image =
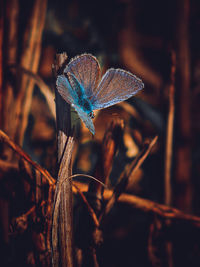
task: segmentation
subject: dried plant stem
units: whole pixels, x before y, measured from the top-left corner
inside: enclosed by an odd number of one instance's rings
[[[47,84],[44,82],[40,76],[36,74],[31,71],[19,66],[14,65],[10,65],[9,68],[11,69],[15,69],[19,74],[21,73],[27,75],[30,79],[34,81],[36,85],[38,85],[39,88],[41,92],[44,96],[47,102],[49,108],[54,118],[56,118],[55,108],[54,95]]]
[[[63,165],[60,169],[57,182],[54,200],[53,222],[52,229],[52,237],[53,259],[53,266],[59,267],[59,261],[62,266],[73,266],[73,262],[72,239],[72,190],[71,179],[67,179],[63,184],[64,177],[68,177],[71,172],[71,156],[73,149],[73,139],[71,138],[67,142],[66,150],[63,156],[64,161]],[[71,198],[68,197],[70,194]],[[62,159],[61,165],[63,161]]]
[[[30,157],[24,152],[22,148],[13,142],[4,132],[0,130],[0,142],[6,143],[7,145],[20,155],[20,157],[21,157],[28,162],[44,176],[48,181],[50,185],[54,185],[55,183],[53,178],[46,169],[42,168],[40,165],[30,159]]]
[[[31,160],[29,156],[17,145],[2,131],[0,129],[0,142],[2,142],[6,144],[16,152],[20,157],[31,165],[35,170],[39,171],[40,174],[44,176],[49,184],[50,188],[48,189],[50,190],[49,197],[51,196],[51,191],[55,189],[55,182],[56,182],[46,169],[44,169],[38,164]],[[10,163],[6,161],[2,160],[0,160],[0,168],[3,173],[6,173],[10,171],[15,171],[17,174],[18,170],[19,172],[17,164]],[[99,225],[96,215],[85,197],[76,185],[74,183],[75,190],[73,191],[74,193],[78,191],[83,201],[86,205],[90,214],[91,214],[95,224]],[[30,172],[29,168],[28,171],[24,165],[20,167],[24,169],[25,169],[26,174],[30,177]],[[51,198],[48,200],[49,204],[48,207],[50,206]],[[72,177],[78,176],[80,175],[72,175],[70,179],[70,181]],[[93,179],[95,178],[87,175],[85,176]],[[25,161],[22,161],[22,165],[23,163]],[[103,183],[101,184],[105,187]],[[101,183],[101,182],[97,180],[97,181]],[[66,177],[65,180],[67,180]],[[59,185],[62,186],[62,184]]]
[[[171,172],[173,151],[173,138],[174,122],[175,102],[174,104],[175,90],[175,84],[176,62],[176,56],[174,51],[172,51],[171,60],[172,58],[171,75],[170,80],[171,78],[171,80],[169,88],[169,108],[167,126],[166,141],[165,162],[164,182],[165,184],[164,190],[165,196],[164,203],[167,205],[171,206],[172,204],[172,197],[171,176]],[[165,246],[166,254],[167,254],[166,259],[168,262],[168,267],[173,267],[173,251],[172,242],[168,241],[167,240]]]
[[[102,183],[98,183],[91,181],[88,190],[88,199],[89,203],[93,209],[94,213],[93,216],[92,214],[89,208],[88,209],[89,213],[92,215],[91,218],[93,218],[94,225],[85,229],[89,238],[85,244],[83,250],[83,265],[88,266],[94,266],[98,267],[99,266],[96,254],[96,251],[99,244],[99,241],[96,233],[101,231],[99,229],[99,224],[98,220],[96,221],[102,208],[102,204],[101,200],[103,188],[104,188]],[[115,154],[117,145],[118,145],[117,140],[120,136],[121,130],[123,128],[123,124],[121,120],[116,121],[111,123],[108,128],[104,136],[101,152],[99,156],[99,160],[97,164],[95,175],[98,179],[107,184],[108,179],[111,169],[113,158]],[[86,221],[88,220],[88,214],[85,214],[85,218],[81,218]]]
[[[122,193],[117,200],[122,203],[126,203],[128,205],[145,213],[149,213],[157,216],[166,220],[170,220],[170,227],[175,227],[175,229],[181,225],[186,232],[189,228],[195,229],[200,229],[200,218],[198,217],[186,214],[174,208],[159,204],[155,202],[131,195]],[[10,140],[8,138],[5,134],[0,131],[0,138],[1,142],[5,142],[6,143],[28,162],[32,164],[32,166],[42,173],[45,177],[47,172],[42,172],[42,168],[37,168],[33,162],[27,156],[24,156],[24,152],[21,154],[21,149],[17,146]],[[104,189],[104,198],[107,202],[113,194],[113,190]],[[83,192],[88,190],[88,186],[79,182],[74,182],[75,185]],[[49,178],[48,180],[50,184],[55,183],[52,177],[53,182]],[[78,191],[74,188],[73,192],[75,193]],[[26,213],[29,214],[32,210],[32,209]]]
[[[113,159],[120,141],[122,140],[119,140],[122,134],[122,129],[124,128],[124,124],[122,120],[118,119],[119,120],[112,121],[105,133],[102,144],[101,155],[99,155],[99,161],[97,165],[95,176],[99,178],[99,180],[102,179],[101,181],[105,184],[108,184],[109,181],[108,181],[110,173],[112,169],[112,165]],[[102,189],[103,189],[102,184],[98,183],[91,182],[88,191],[94,195],[96,194],[97,196],[97,202],[98,200],[99,202],[98,197],[101,197]],[[98,202],[97,204],[93,203],[94,205],[92,206],[98,206]]]
[[[177,209],[161,204],[154,202],[150,200],[144,199],[137,196],[132,195],[124,193],[122,193],[119,197],[117,201],[121,203],[124,203],[135,209],[140,210],[146,213],[150,213],[154,215],[158,216],[164,219],[167,219],[174,220],[175,223],[184,223],[185,221],[185,228],[186,230],[188,225],[192,226],[196,228],[200,228],[200,217],[195,216],[187,214]],[[85,184],[77,181],[73,183],[83,192],[87,192],[88,187],[89,186]],[[105,201],[109,201],[113,194],[113,190],[105,189],[104,192],[104,196],[103,194]],[[76,193],[75,189],[73,193]]]
[[[47,3],[47,0],[37,0],[33,2],[32,12],[24,35],[23,52],[21,58],[21,62],[20,64],[23,68],[28,69],[34,73],[38,72],[37,71],[40,57],[41,47],[41,42],[45,19]],[[16,110],[17,114],[16,121],[16,130],[15,141],[21,145],[23,141],[24,135],[28,120],[28,116],[32,100],[32,94],[34,86],[34,82],[26,76],[22,76],[21,87],[17,99]]]
[[[176,138],[175,142],[176,148],[176,168],[175,172],[176,184],[176,188],[175,193],[176,197],[174,203],[177,207],[187,212],[191,212],[192,202],[192,191],[193,191],[191,179],[191,144],[192,140],[191,121],[191,101],[190,78],[190,51],[189,44],[190,36],[189,32],[190,2],[189,0],[177,0],[177,11],[178,15],[176,40],[177,50],[177,65],[176,69],[177,85],[176,95],[177,101],[176,109],[177,117],[176,121],[177,121]]]
[[[89,213],[91,216],[91,217],[93,220],[95,226],[98,227],[100,226],[99,222],[96,215],[94,211],[88,202],[86,198],[79,188],[74,182],[73,185],[73,186],[77,191],[80,195],[87,208]],[[74,193],[74,190],[73,191]]]
[[[121,141],[120,138],[122,135],[122,131],[124,127],[124,124],[122,120],[118,119],[114,121],[113,121],[107,130],[104,136],[103,141],[103,159],[104,175],[104,179],[105,179],[104,183],[108,185],[108,181],[109,177],[112,167],[113,160],[118,146],[120,141]]]
[[[174,102],[175,86],[175,82],[176,62],[176,56],[173,50],[172,52],[172,57],[171,76],[171,81],[169,89],[169,106],[168,119],[167,126],[166,143],[165,162],[165,174],[164,172],[165,180],[165,199],[164,203],[167,205],[171,205],[172,203],[171,175],[172,157],[173,139],[174,119],[175,106]]]
[[[34,212],[35,212],[35,211],[37,207],[35,204],[34,206],[33,206],[25,213],[16,218],[16,220],[21,217],[28,217],[30,215]],[[44,206],[46,203],[47,202],[43,200],[40,204],[40,207]]]
[[[118,184],[116,186],[112,196],[108,202],[103,213],[100,217],[99,220],[101,221],[108,214],[115,203],[121,194],[125,189],[127,184],[131,173],[133,176],[133,173],[137,171],[149,154],[152,148],[155,144],[157,141],[158,137],[156,136],[149,144],[145,144],[142,150],[130,166],[127,167],[120,177],[119,180]]]
[[[73,259],[73,245],[72,236],[73,232],[72,215],[72,183],[71,179],[67,179],[63,184],[64,178],[71,176],[72,172],[71,161],[74,144],[74,139],[71,133],[71,123],[70,106],[62,98],[59,94],[55,85],[56,105],[57,135],[58,137],[58,174],[54,200],[53,220],[52,231],[52,259],[53,267],[57,267],[59,266],[66,267],[70,267],[74,266]],[[57,54],[55,64],[53,67],[53,72],[56,80],[57,75],[61,73],[66,64],[67,58],[66,52],[62,54]]]

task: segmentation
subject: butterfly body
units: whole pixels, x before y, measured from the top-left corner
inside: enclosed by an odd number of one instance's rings
[[[68,76],[65,77],[68,78],[72,88],[74,88],[75,93],[76,91],[76,96],[74,98],[74,102],[75,104],[72,103],[71,105],[76,109],[76,106],[79,106],[90,118],[94,118],[94,114],[92,109],[92,105],[89,99],[86,94],[84,87],[78,82],[75,76],[71,74],[72,75],[70,80],[69,76],[71,75],[69,73]]]
[[[64,75],[59,75],[56,82],[58,91],[65,101],[73,106],[88,129],[94,134],[95,132],[94,126],[92,120],[94,116],[93,110],[101,109],[116,104],[129,98],[137,93],[144,86],[141,80],[134,75],[126,71],[119,69],[110,69],[105,73],[100,82],[100,67],[96,58],[89,54],[83,54],[71,60],[64,70]]]

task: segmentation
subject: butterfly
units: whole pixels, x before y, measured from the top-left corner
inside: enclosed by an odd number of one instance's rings
[[[95,134],[95,130],[92,119],[94,116],[93,110],[97,110],[105,108],[126,100],[134,95],[144,87],[143,82],[138,77],[127,71],[120,69],[108,69],[101,79],[101,69],[98,60],[90,54],[83,54],[72,59],[66,66],[62,75],[58,75],[56,83],[57,89],[62,98],[74,108],[83,122],[93,135]]]

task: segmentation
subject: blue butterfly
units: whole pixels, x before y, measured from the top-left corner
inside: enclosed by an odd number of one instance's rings
[[[92,119],[94,116],[93,110],[97,110],[108,107],[123,101],[133,96],[144,87],[144,85],[141,80],[131,73],[124,70],[111,68],[105,73],[101,79],[100,78],[101,73],[100,66],[96,58],[89,54],[83,54],[76,57],[71,60],[64,70],[64,74],[57,77],[56,83],[58,91],[65,101],[70,104],[77,112],[79,116],[94,136],[95,131]]]

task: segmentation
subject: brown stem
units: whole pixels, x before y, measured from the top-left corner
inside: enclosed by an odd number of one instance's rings
[[[32,12],[28,23],[25,31],[23,45],[23,53],[22,53],[20,65],[24,68],[36,73],[38,68],[40,56],[41,48],[42,33],[43,31],[45,19],[47,3],[47,0],[37,0],[33,2]],[[21,84],[20,89],[16,102],[16,128],[15,141],[20,144],[23,144],[24,133],[27,125],[30,108],[32,100],[32,94],[34,86],[34,82],[25,76],[22,76]]]
[[[95,177],[100,178],[102,182],[107,183],[111,169],[113,158],[116,152],[116,148],[119,142],[119,138],[121,135],[123,124],[122,120],[118,120],[112,122],[109,126],[104,136],[102,147],[102,152],[99,158],[95,174]],[[96,253],[96,249],[99,243],[99,237],[97,234],[97,239],[95,233],[98,232],[100,233],[99,228],[99,221],[97,226],[96,222],[91,228],[89,224],[88,227],[85,231],[88,231],[87,235],[89,236],[89,242],[87,239],[87,244],[85,244],[83,252],[83,264],[89,266],[99,266],[98,263]],[[101,206],[102,186],[100,183],[90,182],[88,193],[88,200],[90,204],[94,210],[95,215],[97,218],[102,208]],[[86,222],[89,214],[85,214],[86,219],[85,220]]]
[[[188,212],[191,212],[192,202],[192,190],[193,192],[191,177],[191,144],[192,140],[191,123],[191,105],[190,70],[190,55],[189,42],[190,38],[189,29],[190,1],[191,0],[178,0],[177,3],[177,19],[178,17],[177,26],[176,40],[177,50],[177,69],[176,73],[177,81],[177,85],[176,96],[177,102],[176,108],[177,112],[177,124],[175,145],[176,145],[176,167],[175,174],[176,182],[175,195],[176,197],[174,201],[177,207]]]
[[[95,227],[99,227],[99,222],[96,215],[94,211],[88,202],[86,198],[79,188],[75,183],[73,183],[73,187],[77,190],[78,194],[80,194],[81,197],[83,201],[87,208],[90,215],[93,220]],[[74,193],[74,190],[73,191]]]
[[[48,85],[44,82],[40,76],[33,72],[22,67],[14,65],[9,65],[11,66],[7,66],[11,69],[13,69],[17,71],[17,73],[22,74],[23,74],[27,75],[30,79],[34,81],[35,83],[39,88],[41,92],[44,96],[46,100],[50,110],[54,118],[56,117],[55,110],[54,96]]]
[[[4,132],[0,130],[0,142],[1,142],[5,143],[17,153],[25,160],[28,162],[44,176],[48,181],[50,185],[56,184],[55,183],[53,177],[51,176],[47,170],[43,168],[38,164],[30,159],[30,157],[23,151],[21,147],[15,144]]]
[[[173,220],[177,227],[179,223],[185,223],[186,230],[188,225],[192,226],[190,227],[200,228],[200,217],[195,216],[187,214],[177,209],[161,204],[154,202],[150,200],[144,199],[137,196],[132,195],[124,193],[122,193],[119,197],[117,201],[121,203],[124,203],[135,209],[161,217],[165,219],[171,219],[173,224]],[[113,190],[105,189],[104,192],[104,197],[105,201],[109,201],[113,194]],[[88,187],[86,184],[78,182],[74,182],[79,188],[82,192],[87,192]]]
[[[171,173],[173,145],[173,139],[174,121],[174,117],[175,107],[174,102],[175,86],[175,82],[176,62],[176,56],[173,50],[172,53],[172,57],[171,76],[171,83],[169,89],[169,106],[168,119],[167,126],[166,143],[165,162],[165,174],[164,172],[165,180],[165,203],[166,205],[170,205],[172,204],[171,193],[172,195],[171,182]]]
[[[173,141],[174,121],[175,105],[174,101],[175,91],[175,84],[176,62],[176,55],[174,51],[172,51],[171,59],[172,61],[170,82],[169,91],[169,106],[168,117],[167,126],[166,141],[165,162],[164,179],[165,185],[164,190],[165,196],[164,203],[167,205],[171,206],[172,204],[172,197],[171,178],[171,174],[173,151]],[[173,267],[173,249],[172,242],[168,240],[165,243],[165,250],[167,263],[169,267]],[[149,237],[153,239],[153,235]]]
[[[108,184],[108,180],[112,167],[113,160],[118,146],[121,141],[120,138],[122,135],[122,131],[124,127],[124,124],[122,120],[118,119],[118,120],[112,122],[110,126],[107,130],[104,136],[103,143],[103,151],[104,179],[106,180],[102,181],[106,184]]]
[[[71,176],[72,172],[71,161],[74,144],[74,139],[71,135],[71,127],[70,106],[63,99],[59,94],[55,85],[56,105],[57,133],[58,139],[58,175],[56,188],[55,192],[54,203],[53,217],[52,234],[52,256],[53,266],[56,267],[60,266],[64,267],[65,266],[70,267],[74,265],[73,260],[73,248],[72,235],[73,231],[72,218],[72,183],[70,179],[65,178]],[[66,53],[61,54],[57,54],[55,64],[53,67],[53,71],[55,79],[57,78],[57,75],[62,73],[63,69],[66,65],[67,57]],[[62,182],[66,179],[64,183]]]
[[[108,214],[115,203],[121,194],[125,189],[128,183],[128,182],[130,175],[132,175],[137,171],[149,154],[152,148],[156,142],[158,138],[157,135],[149,144],[145,144],[142,150],[136,158],[125,170],[120,177],[119,180],[118,184],[116,186],[112,196],[108,202],[105,208],[105,209],[99,219],[100,221]]]
[[[99,160],[97,164],[96,172],[95,173],[95,177],[96,177],[101,180],[104,184],[108,184],[108,179],[112,168],[112,164],[115,153],[116,153],[117,147],[121,141],[120,138],[122,135],[122,130],[124,126],[123,121],[119,119],[118,120],[112,121],[105,133],[104,136],[102,144],[101,155],[99,155]],[[101,198],[102,189],[105,188],[99,183],[98,183],[91,181],[90,184],[88,192],[93,194],[93,195],[97,194],[97,202],[99,201],[98,198]],[[98,203],[94,204],[93,206],[98,206]],[[100,206],[99,209],[101,209]],[[94,200],[95,202],[95,197]]]

